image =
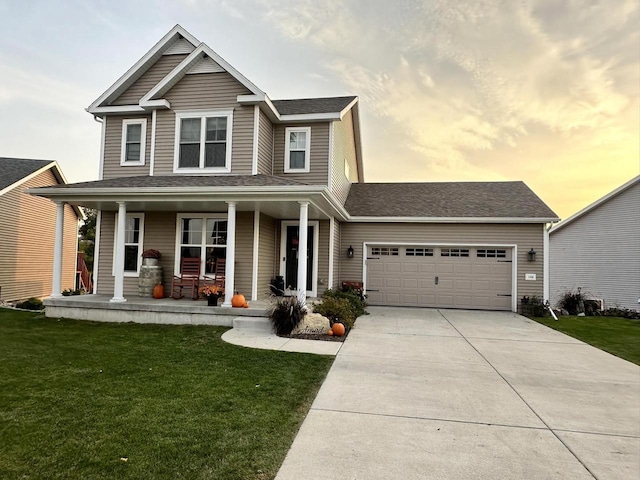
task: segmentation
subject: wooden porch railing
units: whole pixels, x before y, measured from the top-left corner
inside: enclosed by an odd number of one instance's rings
[[[78,279],[78,288],[84,289],[88,293],[92,293],[93,287],[91,276],[89,272],[82,252],[77,252],[77,270],[76,274]]]

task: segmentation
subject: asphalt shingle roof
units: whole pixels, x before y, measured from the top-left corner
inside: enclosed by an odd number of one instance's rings
[[[492,218],[557,218],[556,214],[522,181],[515,182],[453,182],[431,183],[357,183],[352,185],[344,207],[352,216],[393,217]]]
[[[129,188],[133,189],[137,188],[188,187],[210,187],[243,186],[279,186],[306,185],[303,183],[276,176],[257,174],[259,175],[236,175],[214,176],[191,176],[177,175],[155,176],[140,176],[122,177],[96,181],[73,183],[59,186],[58,188],[75,189],[112,188],[116,189]]]
[[[49,160],[43,160],[25,159],[0,157],[0,191],[38,170],[53,162]]]
[[[281,115],[308,114],[340,112],[356,98],[355,96],[345,96],[343,97],[311,98],[307,99],[275,100],[271,101]]]

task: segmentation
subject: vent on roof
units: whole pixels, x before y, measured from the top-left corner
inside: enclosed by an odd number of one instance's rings
[[[163,54],[164,55],[187,54],[189,54],[196,49],[190,42],[185,39],[181,37],[172,44]]]
[[[187,71],[186,74],[216,73],[222,72],[226,71],[223,68],[209,57],[205,57],[199,62]]]

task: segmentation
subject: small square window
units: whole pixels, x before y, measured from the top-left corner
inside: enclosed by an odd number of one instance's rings
[[[285,147],[284,173],[308,173],[310,170],[310,151],[311,127],[289,127],[285,129],[285,136],[286,140]]]

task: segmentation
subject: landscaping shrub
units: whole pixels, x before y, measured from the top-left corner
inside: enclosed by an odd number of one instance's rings
[[[579,289],[577,292],[568,291],[564,293],[558,303],[558,307],[567,311],[571,315],[577,315],[579,312],[579,306],[581,302],[584,307],[584,296]]]
[[[348,299],[329,296],[330,297],[325,297],[321,303],[314,305],[314,312],[318,313],[329,319],[331,325],[337,322],[344,324],[345,328],[348,329],[352,328],[356,319],[353,308]]]
[[[355,318],[366,314],[365,307],[366,309],[366,298],[362,293],[362,291],[351,288],[340,290],[329,289],[324,292],[323,298],[328,299],[326,298],[344,299],[349,302],[352,312]]]
[[[640,311],[628,309],[614,308],[608,308],[603,312],[604,316],[613,317],[619,317],[629,319],[640,319]]]
[[[16,308],[28,310],[42,310],[44,307],[43,302],[39,299],[35,297],[32,297],[24,301],[20,302],[16,305]]]
[[[275,304],[270,308],[269,316],[277,335],[288,335],[300,322],[304,317],[306,312],[304,306],[295,295],[290,297],[279,297]]]
[[[521,313],[526,316],[539,317],[543,317],[547,315],[548,311],[542,299],[536,296],[528,297],[526,296],[522,298],[521,305]]]
[[[70,289],[66,289],[61,292],[63,296],[73,296],[82,295],[85,293],[84,290],[80,289],[74,289],[68,288]]]

